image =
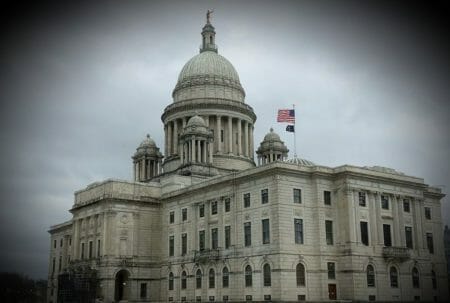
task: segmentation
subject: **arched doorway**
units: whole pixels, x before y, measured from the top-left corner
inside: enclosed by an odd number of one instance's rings
[[[130,286],[129,275],[130,275],[128,271],[123,269],[119,271],[116,275],[115,280],[115,301],[118,302],[122,300],[128,300],[129,298],[129,292]]]

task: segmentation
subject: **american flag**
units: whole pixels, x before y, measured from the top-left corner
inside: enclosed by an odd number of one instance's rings
[[[278,110],[277,122],[286,122],[290,123],[295,124],[295,110],[293,109],[282,109]]]

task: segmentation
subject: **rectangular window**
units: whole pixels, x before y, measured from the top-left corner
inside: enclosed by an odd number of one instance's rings
[[[384,246],[388,247],[392,246],[391,235],[391,226],[388,224],[383,224],[383,230],[384,242]]]
[[[57,244],[57,240],[54,240],[54,244],[53,247],[56,248]]]
[[[53,258],[52,263],[52,276],[54,274],[55,270],[56,258]]]
[[[169,239],[169,256],[174,256],[174,236],[170,236]]]
[[[145,299],[147,296],[147,283],[141,283],[140,286],[140,297],[141,299]]]
[[[303,220],[301,219],[294,219],[295,240],[295,243],[298,244],[302,244],[304,243],[303,232]]]
[[[88,255],[89,259],[92,258],[93,252],[93,242],[91,241],[89,241]]]
[[[329,191],[324,191],[324,204],[327,205],[331,205],[331,192]]]
[[[211,230],[211,248],[213,249],[217,249],[218,247],[218,228],[214,228],[212,229]]]
[[[334,244],[333,235],[333,222],[329,220],[327,220],[325,221],[326,233],[326,241],[327,245],[332,245]]]
[[[199,250],[201,251],[205,250],[205,232],[206,231],[202,230],[200,231],[199,232]]]
[[[268,203],[269,199],[268,198],[268,189],[265,189],[261,190],[261,203],[264,204]]]
[[[369,244],[368,225],[368,223],[363,221],[360,221],[361,238],[361,242],[365,245],[368,246]]]
[[[404,212],[408,212],[409,214],[410,210],[410,200],[408,199],[403,199],[403,210]]]
[[[204,217],[205,213],[205,205],[203,204],[202,203],[199,207],[199,217]]]
[[[301,198],[301,189],[294,188],[293,191],[293,199],[294,203],[299,204],[301,204],[302,203]]]
[[[230,247],[231,243],[231,226],[225,226],[225,249],[228,249]]]
[[[243,198],[244,202],[244,208],[250,207],[250,193],[245,193],[247,194],[244,194]]]
[[[405,229],[405,233],[406,247],[413,249],[413,240],[412,231],[412,227],[408,226],[406,226]]]
[[[201,302],[202,300],[201,301],[201,296],[196,296],[196,302]]]
[[[297,296],[298,300],[299,301],[305,301],[306,299],[306,295],[299,295]]]
[[[359,206],[365,207],[366,205],[366,193],[364,192],[359,192],[358,195],[359,202]]]
[[[211,214],[213,215],[217,214],[218,210],[217,205],[217,201],[212,201],[211,204]]]
[[[262,222],[262,243],[265,244],[269,244],[270,242],[270,228],[269,219],[263,219]]]
[[[223,302],[228,302],[229,300],[229,299],[228,295],[224,295],[223,298]]]
[[[187,219],[187,208],[183,208],[182,211],[182,221],[186,221]]]
[[[60,241],[60,247],[63,247],[63,238],[61,238]]]
[[[427,207],[425,207],[425,218],[429,220],[431,220],[431,208]]]
[[[171,211],[169,215],[169,223],[172,223],[170,224],[174,223],[175,216],[175,212],[173,211]]]
[[[81,259],[84,259],[85,249],[85,243],[81,243]]]
[[[245,245],[246,247],[251,246],[251,222],[247,222],[245,223],[244,224],[244,239]]]
[[[101,253],[101,242],[99,238],[97,241],[97,257],[100,257]]]
[[[389,197],[386,195],[381,195],[381,205],[382,209],[389,209]]]
[[[182,249],[182,254],[183,256],[187,254],[187,233],[183,233],[181,236],[182,247],[181,251]]]
[[[336,278],[335,273],[335,263],[333,262],[327,262],[327,269],[328,275],[328,279],[334,279]]]
[[[430,254],[434,254],[434,248],[433,237],[432,233],[426,233],[427,246]]]
[[[230,208],[231,200],[230,198],[226,198],[225,201],[225,212],[230,212]]]
[[[271,295],[264,295],[264,301],[271,301]]]

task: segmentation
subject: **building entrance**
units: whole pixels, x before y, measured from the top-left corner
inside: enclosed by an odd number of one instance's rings
[[[328,288],[329,298],[331,300],[336,300],[337,298],[336,284],[328,284]]]
[[[121,270],[116,274],[115,283],[115,301],[118,302],[122,300],[128,300],[129,298],[130,283],[129,282],[129,272],[126,270]]]

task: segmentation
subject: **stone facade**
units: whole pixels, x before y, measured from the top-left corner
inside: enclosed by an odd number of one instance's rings
[[[244,103],[244,93],[235,70],[223,57],[218,58],[214,27],[208,23],[202,31],[203,39],[200,58],[192,59],[183,69],[173,94],[174,102],[166,108],[162,116],[165,135],[165,159],[149,136],[141,143],[133,157],[134,181],[108,180],[92,184],[76,193],[70,221],[50,228],[51,239],[48,302],[64,301],[69,296],[83,302],[96,298],[107,302],[229,301],[323,301],[334,300],[367,301],[448,301],[448,285],[440,211],[441,191],[425,184],[423,179],[405,175],[389,168],[344,166],[329,168],[298,158],[286,160],[288,149],[272,129],[258,148],[258,166],[254,161],[253,129],[256,118],[252,108]],[[223,94],[219,97],[204,93],[211,88],[212,95],[221,89]]]

